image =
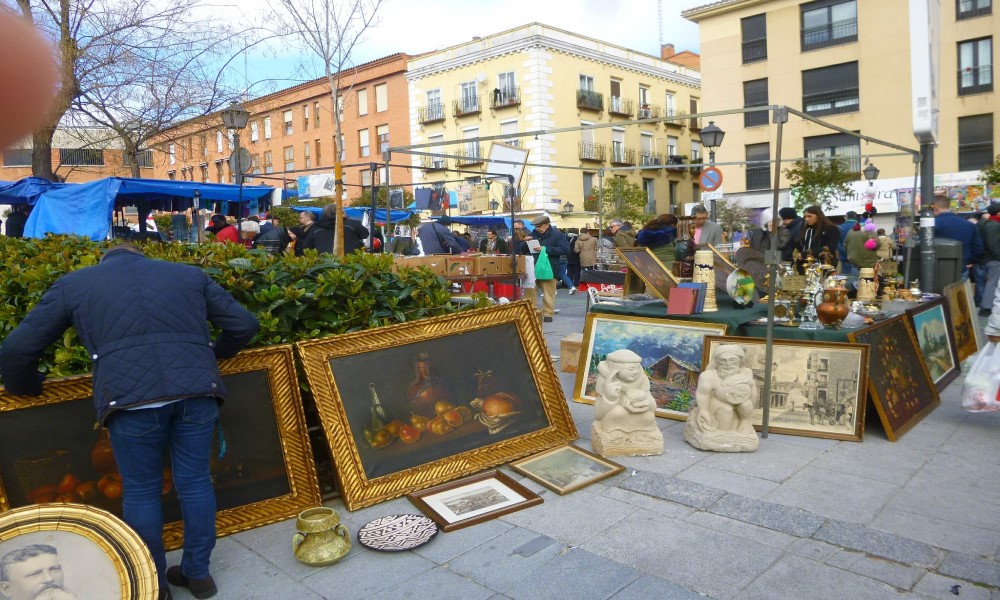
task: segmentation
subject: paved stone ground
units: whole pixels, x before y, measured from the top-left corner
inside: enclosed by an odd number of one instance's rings
[[[701,452],[682,441],[682,422],[660,419],[666,447],[662,456],[615,459],[629,467],[623,474],[561,497],[505,468],[506,472],[543,496],[545,504],[438,537],[417,551],[389,554],[370,551],[357,544],[340,564],[316,569],[297,563],[291,552],[294,519],[220,539],[211,566],[223,599],[506,599],[682,599],[710,597],[720,599],[800,599],[965,598],[971,600],[1000,600],[1000,414],[969,414],[960,408],[961,377],[942,393],[942,405],[894,444],[887,441],[875,414],[869,416],[863,444],[771,434],[756,453],[730,455]],[[557,295],[558,316],[543,327],[550,350],[558,355],[560,338],[584,329],[585,296]],[[417,511],[403,498],[350,513],[337,501],[331,502],[353,534],[367,521],[388,514]],[[588,448],[593,407],[569,401],[581,438],[577,443]],[[575,374],[560,373],[565,395],[571,399]],[[191,598],[185,590],[173,590],[175,599]],[[169,564],[179,563],[178,551],[168,557]]]

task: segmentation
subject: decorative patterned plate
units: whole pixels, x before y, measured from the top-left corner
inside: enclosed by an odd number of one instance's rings
[[[726,290],[736,303],[742,305],[747,305],[751,304],[754,298],[755,284],[753,279],[749,272],[739,267],[728,276],[726,284]]]
[[[357,537],[359,543],[373,550],[391,552],[409,550],[423,545],[430,541],[439,531],[437,524],[429,518],[420,515],[408,514],[401,514],[382,517],[371,521],[358,530]]]

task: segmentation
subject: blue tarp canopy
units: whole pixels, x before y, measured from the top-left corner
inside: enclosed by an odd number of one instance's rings
[[[347,217],[360,220],[371,211],[370,207],[343,207],[344,212]],[[408,220],[412,214],[408,211],[394,210],[391,213],[391,219],[393,223],[398,223]],[[315,206],[289,206],[290,209],[301,212],[306,211],[312,212],[318,215],[322,213],[323,207]],[[376,209],[375,214],[375,218],[376,222],[385,222],[387,217],[385,209]]]
[[[505,227],[508,231],[512,229],[512,220],[509,216],[475,215],[469,216],[453,216],[449,217],[452,223],[485,227]],[[525,227],[529,232],[535,228],[529,223],[525,221]],[[435,218],[440,220],[440,217]]]
[[[34,206],[25,226],[25,237],[42,237],[47,233],[82,235],[96,241],[106,239],[110,231],[114,209],[148,202],[149,208],[160,210],[184,210],[192,206],[195,191],[199,191],[202,208],[214,202],[222,203],[221,212],[238,211],[240,191],[237,185],[124,178],[109,178],[81,184],[59,184],[36,178],[27,178],[5,188],[0,187],[0,203],[28,203]],[[254,213],[268,209],[274,188],[263,186],[243,186],[242,199]]]

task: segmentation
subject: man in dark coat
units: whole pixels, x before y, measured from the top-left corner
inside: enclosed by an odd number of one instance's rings
[[[950,211],[950,198],[943,195],[936,195],[933,200],[932,208],[935,216],[935,237],[950,239],[958,241],[962,243],[964,267],[963,271],[963,279],[967,279],[973,263],[984,252],[984,245],[977,226]]]
[[[443,216],[438,221],[425,222],[418,230],[417,235],[424,255],[441,254],[461,254],[463,250],[461,245],[456,241],[453,234],[446,226],[453,223],[448,216]]]
[[[291,239],[286,229],[281,223],[280,218],[272,217],[268,225],[266,232],[262,223],[261,228],[261,233],[255,239],[253,243],[253,248],[263,248],[271,254],[280,255],[284,253]]]
[[[15,205],[9,215],[5,225],[5,235],[9,237],[22,238],[28,215],[28,209],[27,205]]]
[[[778,247],[782,255],[782,261],[791,262],[796,242],[804,222],[803,218],[799,216],[794,208],[790,207],[784,207],[779,210],[779,216],[782,223],[779,228]]]
[[[323,209],[321,216],[314,225],[315,231],[307,237],[304,248],[312,248],[321,253],[334,253],[334,237],[336,228],[337,208],[335,204],[328,204]],[[360,221],[345,216],[344,225],[344,254],[348,255],[365,246],[364,240],[368,238],[370,232]]]
[[[532,224],[535,228],[532,234],[533,239],[537,240],[546,249],[546,253],[554,275],[556,272],[560,258],[569,254],[570,249],[566,235],[551,225],[549,217],[544,215],[533,219]],[[544,322],[551,322],[555,313],[556,279],[538,279],[536,273],[536,284],[543,292],[543,303],[542,314]],[[537,264],[540,254],[535,254],[535,261]]]
[[[37,305],[6,338],[0,348],[0,375],[9,394],[41,395],[44,377],[37,368],[45,349],[62,336],[66,329],[73,325],[93,361],[93,400],[99,422],[109,428],[115,458],[123,482],[123,518],[143,539],[153,556],[164,598],[170,598],[166,583],[188,587],[197,598],[207,598],[215,593],[215,583],[209,573],[209,560],[216,540],[215,523],[216,502],[209,467],[212,439],[225,390],[216,360],[236,355],[258,332],[258,320],[197,267],[145,258],[139,248],[126,243],[108,250],[98,265],[70,273],[57,280]],[[184,521],[184,549],[181,565],[166,569],[161,498],[165,454],[168,450]],[[213,342],[208,322],[221,331]]]

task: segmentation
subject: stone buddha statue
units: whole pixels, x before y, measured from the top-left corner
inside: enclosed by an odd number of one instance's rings
[[[592,426],[591,442],[594,451],[603,456],[640,456],[661,454],[663,450],[663,436],[656,423],[655,411],[656,403],[649,390],[650,384],[641,364],[641,357],[630,350],[620,349],[608,354],[605,360],[598,365],[596,386],[595,421]]]
[[[713,353],[707,369],[700,374],[696,394],[696,407],[689,412],[684,432],[685,440],[693,446],[703,450],[726,452],[744,452],[755,451],[759,446],[759,439],[753,427],[753,415],[759,392],[752,370],[747,367],[745,353],[740,346],[733,344],[722,344]]]

